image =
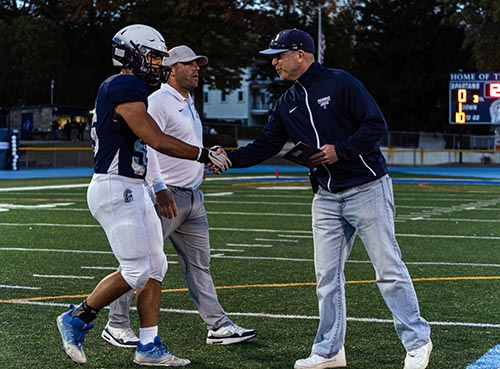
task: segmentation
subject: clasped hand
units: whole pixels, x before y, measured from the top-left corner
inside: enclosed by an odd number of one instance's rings
[[[206,163],[206,167],[214,173],[219,174],[223,172],[227,171],[232,164],[225,150],[219,145],[215,145],[208,150],[208,156],[210,163]]]

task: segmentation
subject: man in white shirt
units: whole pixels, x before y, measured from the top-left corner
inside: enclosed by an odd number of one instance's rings
[[[210,258],[209,227],[203,199],[203,194],[199,187],[203,181],[204,166],[200,163],[167,156],[149,148],[148,153],[148,181],[153,187],[162,219],[163,237],[171,241],[178,255],[190,295],[201,317],[208,329],[207,344],[227,345],[250,340],[256,336],[256,331],[242,328],[233,323],[226,314],[219,302],[210,272]],[[198,87],[200,66],[206,65],[208,61],[206,56],[195,54],[188,46],[182,45],[168,51],[167,63],[172,69],[166,84],[148,97],[148,111],[164,133],[171,135],[192,145],[203,146],[202,137],[202,124],[189,91]],[[129,312],[133,294],[128,292],[110,305],[109,321],[102,333],[102,337],[111,344],[120,347],[135,347],[138,339],[130,327]]]

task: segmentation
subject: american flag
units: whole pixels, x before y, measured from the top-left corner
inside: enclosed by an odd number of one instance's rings
[[[319,49],[318,58],[319,63],[323,64],[324,62],[324,58],[326,47],[326,41],[325,36],[323,32],[321,32]]]

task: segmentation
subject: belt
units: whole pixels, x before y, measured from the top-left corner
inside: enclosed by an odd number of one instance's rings
[[[192,189],[180,187],[169,185],[167,185],[167,188],[173,191],[191,192],[195,191]]]

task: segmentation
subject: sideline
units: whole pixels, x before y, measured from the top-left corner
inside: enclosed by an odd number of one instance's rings
[[[498,345],[489,350],[489,351],[477,360],[477,361],[466,367],[466,369],[496,369],[500,368],[500,343]]]
[[[500,167],[444,167],[388,166],[389,173],[394,172],[415,175],[428,176],[430,175],[444,177],[440,178],[424,179],[426,178],[405,179],[405,181],[410,182],[414,181],[419,182],[423,180],[436,183],[435,181],[444,181],[443,183],[456,180],[464,181],[464,184],[469,184],[467,179],[444,179],[447,177],[475,178],[470,184],[477,184],[477,179],[482,179],[484,183],[480,184],[500,184]],[[44,178],[83,177],[91,177],[93,173],[93,167],[80,167],[76,168],[55,168],[33,169],[23,169],[15,171],[9,170],[0,170],[0,179],[21,179]],[[248,168],[230,168],[227,173],[230,174],[241,174],[258,173],[261,175],[265,174],[272,178],[276,178],[276,173],[299,173],[304,175],[308,173],[308,168],[284,165],[258,165]],[[392,178],[395,182],[401,180]]]

